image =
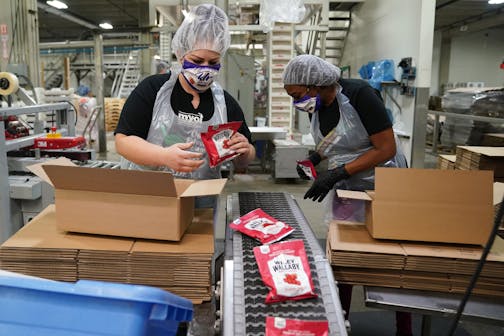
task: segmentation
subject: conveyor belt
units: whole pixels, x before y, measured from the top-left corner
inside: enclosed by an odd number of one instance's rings
[[[299,239],[303,240],[310,265],[313,281],[318,298],[269,304],[264,303],[269,290],[262,282],[253,253],[253,247],[261,245],[258,241],[231,230],[226,231],[226,259],[224,269],[224,297],[225,303],[223,315],[224,323],[224,335],[265,335],[265,316],[278,316],[282,317],[312,320],[328,320],[330,329],[330,335],[347,335],[340,303],[330,266],[312,231],[294,199],[286,193],[244,192],[232,195],[231,204],[228,204],[228,221],[239,217],[259,207],[274,217],[291,225],[296,230],[286,239]],[[229,314],[233,315],[233,324],[229,320]]]

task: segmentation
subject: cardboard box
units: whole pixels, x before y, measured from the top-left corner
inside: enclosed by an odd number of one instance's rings
[[[361,192],[338,190],[338,196],[343,197],[366,200],[366,226],[373,238],[453,243],[472,244],[484,245],[488,239],[493,225],[493,175],[491,171],[468,171],[402,168],[376,168],[375,191],[371,192]]]
[[[66,231],[130,237],[179,241],[192,220],[194,212],[194,197],[220,194],[227,180],[226,179],[198,180],[174,179],[171,174],[164,172],[77,167],[67,160],[58,159],[44,164],[31,166],[30,170],[53,185],[55,189],[55,199],[57,222],[59,228]]]

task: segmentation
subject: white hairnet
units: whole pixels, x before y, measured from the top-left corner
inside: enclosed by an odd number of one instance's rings
[[[205,49],[214,51],[218,53],[222,56],[230,46],[230,36],[228,26],[228,18],[223,10],[211,4],[203,4],[192,8],[174,35],[172,42],[172,49],[179,61],[184,55],[191,51],[201,49]]]
[[[334,84],[340,79],[341,70],[334,65],[314,55],[299,55],[289,61],[283,73],[283,81],[284,85],[329,86]]]

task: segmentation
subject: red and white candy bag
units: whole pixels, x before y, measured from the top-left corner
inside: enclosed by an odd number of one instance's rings
[[[256,209],[233,221],[229,226],[233,229],[239,231],[248,236],[258,240],[263,244],[267,244],[275,242],[289,235],[295,229],[287,224],[274,218],[259,208]]]
[[[274,317],[266,316],[266,329],[265,336],[328,336],[328,321],[318,320],[307,320],[289,319],[278,317]]]
[[[301,168],[306,175],[307,176],[311,179],[309,180],[315,180],[317,176],[317,173],[315,168],[313,164],[310,160],[300,160],[302,161],[297,161],[297,163]]]
[[[266,303],[271,303],[289,300],[298,300],[317,297],[314,288],[310,269],[303,242],[302,240],[293,240],[255,247],[253,250],[263,282],[271,289],[266,298]]]
[[[209,159],[209,166],[212,168],[236,157],[236,156],[240,154],[229,148],[228,143],[229,139],[237,132],[243,121],[236,121],[222,124],[209,126],[207,132],[201,133],[201,138],[207,152]]]

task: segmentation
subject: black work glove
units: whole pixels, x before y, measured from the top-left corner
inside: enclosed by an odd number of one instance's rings
[[[310,155],[306,160],[309,160],[314,166],[315,167],[320,163],[322,159],[319,153],[315,151],[315,152]],[[310,177],[306,175],[302,167],[298,164],[296,167],[297,172],[299,177],[302,179],[306,180],[310,180]]]
[[[324,199],[327,194],[334,186],[338,182],[342,180],[346,179],[350,176],[343,165],[338,167],[321,173],[314,182],[309,190],[304,194],[304,199],[308,198],[320,202]]]

